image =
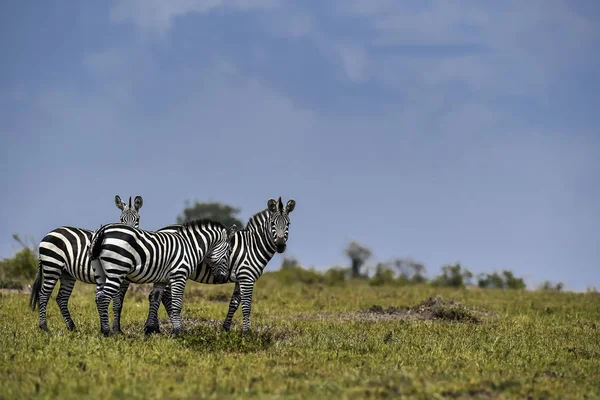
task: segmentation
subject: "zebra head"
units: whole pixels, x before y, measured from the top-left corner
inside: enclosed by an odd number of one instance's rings
[[[212,268],[215,283],[220,284],[227,282],[230,262],[231,246],[231,242],[238,228],[236,224],[232,224],[223,235],[222,240],[218,241],[207,255],[207,262]]]
[[[296,204],[294,199],[290,199],[284,207],[281,197],[277,200],[269,199],[267,203],[269,214],[268,224],[270,225],[271,238],[277,252],[282,253],[285,251],[288,238],[289,228],[290,222],[289,215],[294,209]]]
[[[129,205],[122,201],[119,195],[115,195],[115,203],[117,207],[122,210],[120,218],[120,222],[139,229],[139,223],[140,217],[138,213],[143,204],[143,200],[141,196],[136,196],[132,206],[131,197],[130,195],[129,200]]]

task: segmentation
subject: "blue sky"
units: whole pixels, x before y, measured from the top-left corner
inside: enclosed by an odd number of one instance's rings
[[[458,261],[476,273],[510,268],[534,287],[543,280],[563,281],[571,291],[600,285],[600,162],[599,102],[600,84],[600,4],[595,1],[441,1],[344,0],[294,2],[279,0],[190,0],[182,1],[136,0],[105,2],[35,2],[28,0],[0,4],[0,170],[0,256],[9,257],[19,248],[10,236],[15,232],[40,240],[49,230],[64,224],[94,229],[119,217],[112,198],[142,195],[141,226],[152,230],[174,222],[187,200],[220,201],[242,208],[243,219],[264,208],[270,196],[296,199],[287,253],[308,266],[348,265],[343,248],[354,239],[373,250],[374,262],[410,256],[424,262],[431,277],[445,264]],[[267,269],[277,269],[282,259],[278,254]]]

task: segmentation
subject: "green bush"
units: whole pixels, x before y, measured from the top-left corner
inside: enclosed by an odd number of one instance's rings
[[[478,280],[478,286],[482,288],[515,289],[525,289],[526,285],[523,279],[515,277],[511,271],[505,270],[500,274],[495,272],[491,274],[480,274]]]
[[[324,274],[324,283],[330,286],[337,285],[344,285],[346,281],[351,275],[351,270],[347,268],[334,267],[327,270]]]
[[[457,263],[453,265],[446,265],[442,267],[442,274],[437,277],[432,283],[433,286],[448,287],[464,287],[470,284],[470,281],[473,276],[473,274],[467,269],[462,270],[461,264]]]
[[[299,266],[291,266],[289,265],[284,268],[277,271],[276,275],[278,279],[285,283],[289,283],[298,282],[307,284],[324,283],[324,276],[318,272],[313,269],[305,269]]]
[[[292,269],[300,267],[299,263],[295,258],[291,258],[285,257],[287,258],[284,258],[280,267],[281,270],[290,269]]]
[[[564,287],[564,283],[560,282],[556,283],[558,284],[553,284],[551,281],[547,280],[541,284],[539,288],[539,290],[559,291],[561,291]]]
[[[0,261],[0,288],[11,289],[22,289],[23,286],[21,281],[25,280],[29,281],[34,279],[38,270],[38,262],[37,249],[33,246],[27,246],[20,238],[18,234],[13,234],[13,239],[19,243],[23,248],[16,253],[13,257],[6,258]]]
[[[325,284],[329,286],[340,285],[344,285],[351,275],[351,270],[347,268],[334,267],[322,272],[317,271],[313,268],[307,269],[300,267],[295,260],[284,260],[281,266],[280,270],[271,273],[275,278],[284,283],[290,283],[297,282],[305,284]]]
[[[369,284],[373,286],[378,286],[386,284],[394,283],[395,280],[394,275],[394,271],[385,264],[379,263],[376,267],[375,274],[369,280]]]
[[[12,258],[6,258],[0,262],[0,279],[5,280],[31,280],[35,278],[38,270],[38,265],[37,254],[31,249],[26,247],[18,251]]]
[[[0,289],[8,289],[23,290],[23,285],[21,282],[12,280],[6,280],[0,279]]]

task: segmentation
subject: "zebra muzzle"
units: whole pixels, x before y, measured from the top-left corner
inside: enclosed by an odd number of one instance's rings
[[[227,275],[225,274],[215,274],[214,277],[214,282],[218,284],[222,284],[227,282]]]

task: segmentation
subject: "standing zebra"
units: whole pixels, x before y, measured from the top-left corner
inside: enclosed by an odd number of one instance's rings
[[[194,268],[205,259],[215,268],[215,281],[225,283],[229,271],[230,241],[232,233],[238,228],[234,225],[228,230],[221,223],[209,220],[197,220],[154,232],[137,229],[121,224],[110,224],[101,228],[94,234],[89,251],[96,279],[102,285],[97,287],[96,300],[100,321],[100,330],[106,337],[109,333],[108,316],[108,303],[117,295],[122,282],[126,279],[135,283],[153,283],[158,292],[157,301],[160,302],[160,296],[167,282],[170,288],[172,330],[175,334],[181,332],[181,321],[180,316],[184,291],[187,280]]]
[[[58,280],[60,280],[59,292],[56,298],[68,330],[74,330],[75,326],[68,309],[68,302],[76,281],[77,280],[90,284],[96,283],[87,250],[94,232],[90,230],[67,226],[62,226],[51,231],[43,238],[39,246],[39,270],[32,287],[32,292],[30,298],[30,306],[33,312],[38,304],[40,317],[39,326],[42,330],[48,331],[46,316],[46,308],[51,294]],[[132,207],[131,196],[129,200],[129,205],[122,201],[119,195],[115,195],[115,204],[122,212],[120,218],[121,222],[128,225],[138,227],[140,218],[139,211],[143,204],[142,196],[136,196]],[[122,300],[127,290],[129,283],[127,281],[121,289],[122,296],[113,303],[113,311],[115,318],[115,326],[119,329],[119,318],[122,306]]]
[[[215,284],[235,282],[235,286],[229,307],[227,316],[223,324],[224,331],[229,331],[233,317],[241,301],[243,316],[243,330],[247,332],[250,328],[250,321],[251,305],[254,285],[256,281],[262,274],[264,269],[275,253],[284,253],[287,243],[290,223],[289,214],[295,209],[295,199],[290,199],[284,207],[280,196],[277,201],[273,199],[268,200],[266,209],[256,214],[249,219],[246,228],[239,230],[233,234],[231,246],[230,273],[225,282],[218,282],[213,278],[209,263],[204,262],[193,271],[189,279],[202,283]],[[161,299],[169,315],[171,311],[171,300],[168,288],[162,295],[151,293],[161,289],[157,288],[152,290],[149,297],[151,304],[146,327],[146,332],[159,332],[157,313]]]

